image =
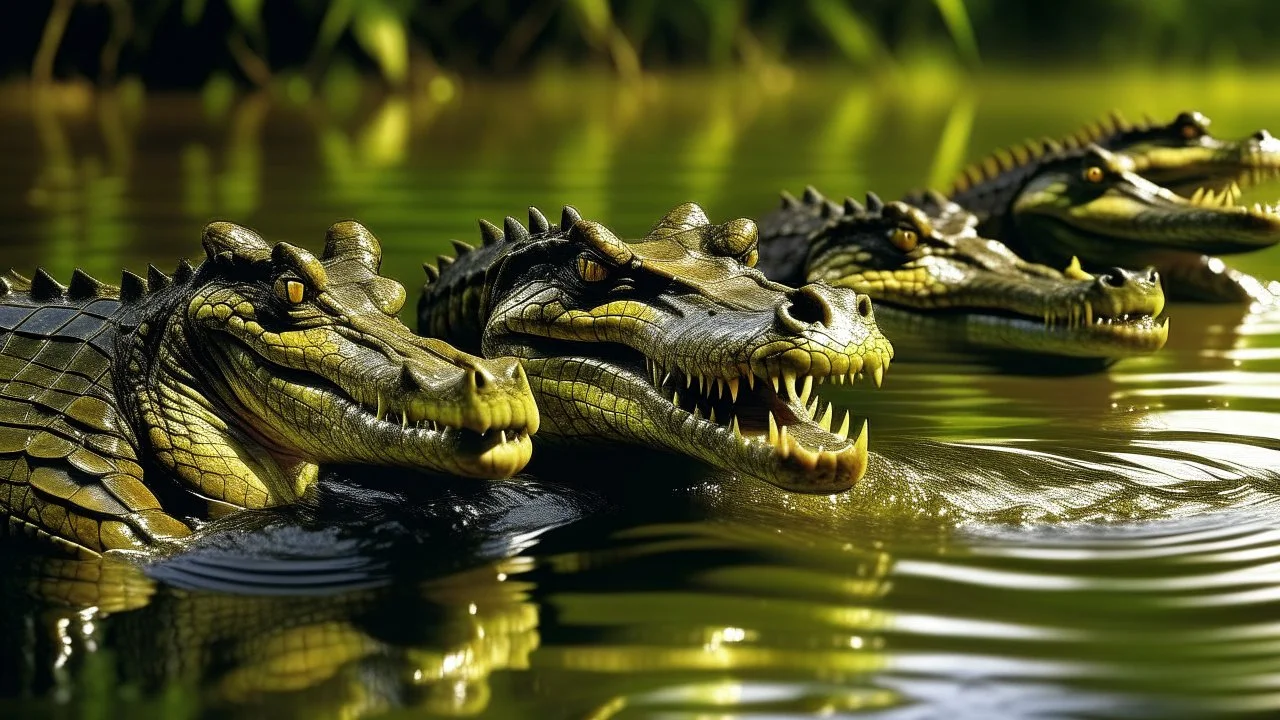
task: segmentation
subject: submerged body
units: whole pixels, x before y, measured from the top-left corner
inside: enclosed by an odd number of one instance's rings
[[[566,207],[558,227],[531,208],[528,229],[509,217],[503,230],[482,221],[485,246],[473,250],[460,242],[458,259],[442,258],[439,271],[430,265],[419,309],[420,331],[488,356],[512,354],[522,358],[541,411],[544,438],[620,442],[691,456],[710,464],[802,492],[834,492],[847,489],[863,475],[867,460],[867,427],[851,435],[849,415],[841,421],[812,391],[826,380],[842,383],[868,374],[879,384],[893,351],[874,322],[868,297],[816,284],[793,290],[768,280],[755,269],[757,230],[749,219],[712,226],[698,206],[687,203],[670,212],[642,241],[625,242]]]
[[[126,272],[118,288],[77,271],[67,288],[40,270],[31,281],[11,273],[0,284],[0,510],[10,531],[40,537],[82,554],[144,547],[189,536],[192,528],[177,518],[218,516],[237,509],[278,505],[296,501],[316,479],[317,463],[338,462],[412,466],[483,477],[505,477],[526,464],[537,415],[522,371],[513,359],[485,361],[414,335],[394,317],[406,299],[402,285],[377,274],[381,251],[376,239],[356,222],[332,226],[322,260],[287,243],[271,246],[251,231],[228,223],[213,223],[203,233],[207,259],[197,269],[184,262],[172,278],[152,268],[148,279]]]
[[[1109,125],[1092,128],[1061,142],[1045,140],[996,154],[962,173],[952,188],[949,198],[980,217],[979,234],[1000,240],[1028,259],[1056,266],[1077,255],[1086,269],[1153,266],[1163,275],[1170,298],[1228,302],[1275,302],[1280,285],[1264,282],[1228,267],[1215,256],[1264,248],[1280,242],[1280,217],[1272,206],[1236,206],[1241,187],[1276,177],[1280,170],[1280,142],[1264,130],[1238,142],[1211,137],[1207,119],[1198,113],[1182,113],[1170,124],[1132,126],[1118,118]]]
[[[1001,243],[978,236],[977,217],[934,193],[886,204],[871,194],[865,207],[850,199],[837,206],[809,187],[801,200],[784,194],[782,206],[762,219],[759,268],[773,280],[793,285],[820,281],[868,294],[876,304],[877,320],[905,359],[930,359],[940,352],[975,354],[1003,365],[1043,367],[1046,360],[1060,359],[1054,369],[1092,369],[1116,359],[1154,352],[1167,341],[1168,321],[1158,319],[1165,302],[1158,275],[1150,270],[1136,272],[1113,268],[1095,277],[1072,265],[1065,273],[1023,260]]]

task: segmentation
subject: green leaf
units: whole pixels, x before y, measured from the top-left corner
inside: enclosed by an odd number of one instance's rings
[[[403,20],[382,2],[372,1],[361,4],[356,10],[353,20],[353,32],[358,43],[378,64],[385,79],[393,85],[402,85],[406,78],[408,67],[408,44]]]
[[[262,30],[261,15],[263,0],[227,0],[229,8],[236,23],[241,27],[246,29],[255,34],[260,34]]]
[[[963,60],[975,66],[980,62],[976,38],[969,17],[964,0],[934,0],[937,7],[956,45],[957,49]]]
[[[809,0],[809,9],[848,59],[858,64],[869,65],[886,53],[871,27],[841,0]]]

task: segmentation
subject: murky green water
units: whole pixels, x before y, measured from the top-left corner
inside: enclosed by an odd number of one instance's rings
[[[338,483],[314,508],[250,518],[195,557],[159,564],[145,577],[130,566],[39,565],[7,556],[0,635],[0,714],[104,718],[115,714],[346,717],[380,713],[529,717],[766,716],[870,712],[896,717],[1263,715],[1280,709],[1280,316],[1219,307],[1173,306],[1171,343],[1162,353],[1089,376],[1007,377],[979,367],[894,363],[883,389],[831,397],[870,416],[876,460],[866,485],[841,498],[811,498],[612,454],[493,487],[398,476],[394,495]],[[0,90],[0,218],[7,265],[108,274],[198,255],[202,223],[220,217],[256,227],[269,239],[317,246],[331,221],[354,216],[385,243],[385,272],[416,288],[422,260],[475,233],[475,220],[568,203],[624,233],[640,233],[677,201],[698,200],[715,221],[768,211],[779,189],[813,184],[833,194],[874,189],[887,196],[952,173],[963,159],[1029,135],[1060,135],[1114,107],[1164,118],[1186,107],[1204,110],[1226,136],[1280,124],[1280,78],[1090,77],[999,79],[970,84],[939,77],[904,78],[897,88],[831,75],[762,84],[739,78],[682,79],[624,91],[597,79],[470,87],[450,101],[368,97],[352,105],[196,98]],[[26,590],[33,578],[75,577],[74,597],[33,605]],[[1232,261],[1247,272],[1280,278],[1280,252],[1268,251]]]

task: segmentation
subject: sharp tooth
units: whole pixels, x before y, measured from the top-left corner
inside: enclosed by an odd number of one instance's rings
[[[713,424],[717,424],[716,412],[713,406],[709,411],[709,421]]]
[[[749,370],[749,372],[746,377],[749,390],[754,390],[754,386],[755,378],[754,373]]]
[[[403,408],[401,412],[402,428],[407,430],[408,422],[407,417],[407,413]]]
[[[780,386],[781,378],[778,376],[773,376],[771,379],[774,391],[777,393],[780,391]]]
[[[813,376],[806,376],[802,386],[801,392],[799,397],[801,404],[807,404],[813,388]]]
[[[673,405],[679,406],[679,397],[678,390],[673,391],[672,401]]]
[[[1194,192],[1190,198],[1190,202],[1194,204],[1200,204],[1205,195],[1206,188],[1199,188]]]
[[[701,416],[700,408],[695,404],[691,414],[695,419],[700,420],[702,419],[702,414]]]
[[[787,427],[784,425],[779,430],[778,442],[776,444],[779,456],[784,459],[788,458],[791,453],[791,441],[788,435]]]
[[[1090,302],[1086,301],[1084,304],[1085,320],[1086,324],[1093,324],[1093,309]]]
[[[884,374],[884,365],[877,365],[872,370],[874,381],[877,388],[881,388]]]
[[[500,441],[501,444],[505,444],[507,441],[506,433],[504,429],[499,431]]]
[[[779,434],[778,427],[773,414],[770,410],[768,413],[768,443],[772,445],[776,445]]]
[[[825,413],[819,421],[819,426],[824,430],[830,432],[831,430],[831,424],[834,412],[833,404],[829,402]]]
[[[838,374],[833,377],[833,381],[837,384],[843,385],[845,382],[846,376],[842,374]]]
[[[812,404],[806,407],[806,411],[810,419],[815,419],[820,402],[820,398],[816,396],[813,400]]]
[[[730,425],[733,435],[737,438],[741,439],[742,437],[738,420],[737,416],[732,416]]]
[[[693,376],[689,373],[685,374],[686,384],[686,389],[691,389],[693,381]]]
[[[716,392],[716,396],[722,398],[724,394],[724,389],[726,381],[720,378],[717,378],[715,388]]]
[[[859,454],[865,454],[869,439],[868,425],[866,420],[864,420],[857,437],[854,446],[857,450]]]
[[[384,412],[384,406],[383,397],[379,391],[377,394],[377,404],[376,417],[379,421],[383,418]]]
[[[699,393],[705,396],[707,394],[705,378],[700,372],[698,376]]]
[[[736,403],[739,390],[739,378],[730,378],[727,382],[732,402]]]
[[[794,399],[798,397],[796,389],[796,375],[791,370],[783,370],[783,382],[786,388],[788,399]]]
[[[665,386],[668,382],[670,380],[671,374],[670,372],[666,372],[662,379],[661,385]]]
[[[837,435],[846,440],[848,439],[848,433],[850,425],[850,415],[849,411],[846,411],[840,427],[835,433]]]

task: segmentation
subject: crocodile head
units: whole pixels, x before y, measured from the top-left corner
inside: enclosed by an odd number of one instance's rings
[[[1158,274],[1151,270],[1133,272],[1116,268],[1093,277],[1073,263],[1065,273],[1023,260],[1002,243],[977,236],[977,218],[935,192],[903,202],[885,203],[870,193],[865,207],[847,199],[842,215],[828,223],[812,240],[806,264],[808,278],[870,295],[884,316],[889,309],[927,320],[932,333],[942,326],[971,345],[995,352],[1015,351],[1064,356],[1114,359],[1158,350],[1167,341],[1168,321],[1157,319],[1165,303]]]
[[[377,239],[357,222],[343,222],[330,227],[322,258],[286,242],[271,246],[250,230],[223,222],[208,225],[202,238],[209,259],[196,271],[192,287],[159,346],[187,348],[177,372],[187,372],[189,383],[235,418],[223,422],[241,427],[273,457],[323,463],[356,463],[418,467],[483,478],[507,477],[527,463],[539,417],[523,370],[514,358],[484,360],[459,351],[441,341],[417,337],[396,317],[406,298],[402,285],[378,274],[382,254]]]
[[[829,493],[847,489],[863,475],[868,460],[866,422],[851,437],[848,413],[842,420],[813,393],[826,380],[842,383],[868,374],[879,385],[893,351],[874,323],[870,299],[851,291],[813,284],[795,290],[769,281],[755,269],[757,226],[745,218],[713,226],[696,204],[674,208],[642,241],[624,242],[598,223],[583,221],[568,207],[559,227],[549,226],[531,210],[532,236],[510,217],[502,254],[485,272],[483,353],[523,357],[544,419],[543,437],[606,439],[689,455],[719,467],[796,491]],[[423,296],[424,328],[443,327],[437,310],[451,304],[438,292],[449,285],[447,268]]]
[[[1034,239],[1035,259],[1055,264],[1068,262],[1073,255],[1090,258],[1109,257],[1119,264],[1135,264],[1136,250],[1165,249],[1217,254],[1240,252],[1271,246],[1280,241],[1280,216],[1272,206],[1235,204],[1235,193],[1200,192],[1187,199],[1132,172],[1129,159],[1092,145],[1079,157],[1067,156],[1047,164],[1024,187],[1013,202],[1013,220],[1018,236]]]
[[[1128,161],[1130,170],[1155,183],[1187,196],[1201,189],[1237,192],[1232,183],[1247,187],[1280,176],[1280,142],[1264,128],[1243,139],[1231,140],[1214,137],[1210,132],[1210,119],[1197,111],[1184,111],[1168,124],[1147,123],[1133,127],[1120,119],[1105,144],[1107,148]]]

